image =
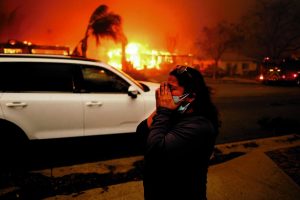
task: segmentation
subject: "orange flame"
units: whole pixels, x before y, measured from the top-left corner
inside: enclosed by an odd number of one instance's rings
[[[163,63],[173,63],[172,56],[170,52],[165,51],[151,50],[145,45],[135,42],[130,42],[126,47],[125,53],[126,57],[126,61],[132,65],[135,69],[139,70],[156,68],[156,69],[160,69],[160,65]],[[117,68],[122,69],[121,59],[122,51],[121,53],[121,48],[115,48],[117,49],[113,49],[109,50],[107,54],[109,59],[108,62],[111,65]]]

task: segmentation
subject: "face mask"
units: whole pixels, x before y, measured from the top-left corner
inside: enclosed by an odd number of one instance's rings
[[[188,103],[187,104],[183,106],[184,105],[180,105],[177,111],[182,114],[186,111],[191,103],[190,102]]]
[[[185,99],[189,94],[188,93],[181,96],[172,96],[173,98],[174,103],[177,104],[181,101]]]
[[[173,96],[173,100],[175,104],[178,104],[179,103],[187,97],[189,96],[189,93],[188,93],[186,94],[185,94],[181,96]],[[177,112],[181,113],[182,114],[186,111],[190,104],[191,103],[188,103],[184,105],[180,105],[178,109],[177,108]]]

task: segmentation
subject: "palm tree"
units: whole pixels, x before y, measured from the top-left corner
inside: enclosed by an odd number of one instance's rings
[[[100,43],[100,38],[104,37],[108,37],[113,39],[115,41],[119,41],[126,45],[127,44],[127,40],[123,32],[122,28],[122,24],[121,17],[118,15],[108,11],[108,6],[104,5],[100,5],[93,13],[90,18],[89,21],[84,37],[79,42],[75,48],[72,54],[72,55],[77,56],[86,57],[86,54],[88,46],[88,39],[91,35],[95,37],[97,47]]]

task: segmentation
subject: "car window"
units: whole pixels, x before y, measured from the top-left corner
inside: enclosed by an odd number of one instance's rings
[[[0,90],[11,92],[29,92],[33,91],[60,92],[73,92],[73,82],[72,67],[68,65],[63,64],[51,63],[41,63],[19,62],[15,62],[13,63],[1,63]]]
[[[120,73],[135,84],[137,86],[141,89],[145,91],[143,92],[147,92],[148,90],[147,89],[149,88],[146,88],[139,82],[133,78],[123,71],[115,68]]]
[[[128,93],[129,83],[117,75],[110,71],[106,69],[98,67],[82,67],[83,78],[84,80],[84,84],[85,90],[86,88],[88,92],[99,92],[118,93]]]

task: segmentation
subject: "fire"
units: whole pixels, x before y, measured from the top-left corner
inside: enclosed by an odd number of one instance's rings
[[[161,51],[150,49],[145,45],[135,42],[130,42],[126,47],[125,53],[126,57],[126,61],[131,64],[134,68],[138,70],[142,70],[146,68],[149,69],[153,68],[160,69],[160,65],[163,63],[173,63],[172,56],[172,54],[166,51]],[[112,49],[108,51],[109,64],[117,68],[122,69],[121,59],[122,51],[121,53],[121,48],[115,48],[117,49]]]

